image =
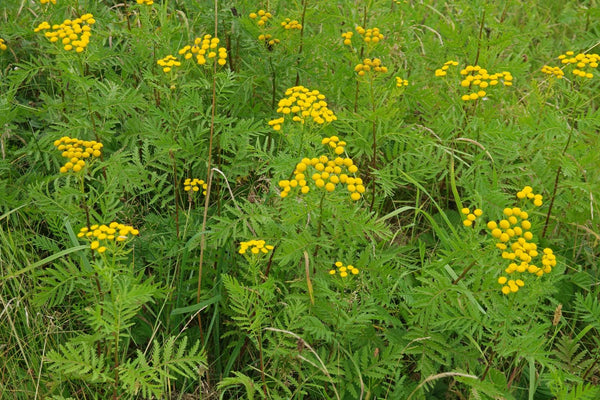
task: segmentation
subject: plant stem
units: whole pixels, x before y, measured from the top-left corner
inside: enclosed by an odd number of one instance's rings
[[[298,67],[300,63],[300,59],[303,49],[303,43],[305,23],[305,18],[308,0],[303,0],[302,3],[303,11],[302,9],[301,21],[300,38],[300,42],[296,64],[296,75],[295,86],[299,86],[300,79]]]
[[[264,391],[265,398],[268,398],[265,373],[263,354],[262,341],[262,336],[260,328],[259,327],[258,334],[259,355],[260,363],[260,368],[262,383],[263,393]]]
[[[555,177],[553,189],[548,210],[545,221],[544,226],[542,233],[541,238],[545,238],[549,222],[555,199],[560,177],[562,170],[562,165],[559,165]],[[573,116],[578,105],[576,105],[573,109],[572,115],[567,119],[571,121],[567,141],[561,153],[561,157],[565,155],[571,141],[575,127],[576,121]]]
[[[473,262],[462,271],[461,275],[456,278],[452,283],[454,285],[455,285],[464,278],[470,269],[475,265],[476,261],[475,259]]]
[[[176,160],[173,151],[169,149],[169,154],[173,164],[173,178],[174,194],[174,198],[176,213],[175,219],[176,225],[176,235],[178,239],[180,238],[179,223],[179,193],[177,179],[177,173]]]
[[[373,78],[371,75],[370,84],[370,93],[372,109],[373,114],[372,117],[373,118],[372,125],[372,134],[373,146],[372,144],[373,153],[371,163],[371,170],[372,194],[371,198],[370,211],[373,211],[374,203],[375,199],[376,185],[376,181],[375,177],[373,173],[377,168],[377,142],[376,133],[377,127],[376,120],[374,116],[376,110],[376,106],[375,102],[373,84]]]
[[[207,217],[210,197],[212,182],[212,157],[216,107],[216,75],[217,65],[216,60],[213,63],[212,90],[211,115],[211,119],[209,139],[208,157],[207,162],[207,186],[205,200],[202,226],[201,230],[200,255],[198,270],[197,303],[200,303],[201,293],[202,275],[204,258],[204,254],[206,246],[206,232]],[[218,0],[214,0],[214,13],[215,17],[214,24],[214,37],[217,37],[218,15]],[[197,318],[200,334],[201,342],[204,342],[204,337],[201,318],[201,313],[198,313]]]

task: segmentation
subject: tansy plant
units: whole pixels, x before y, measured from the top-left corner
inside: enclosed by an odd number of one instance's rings
[[[60,24],[51,25],[45,21],[38,25],[34,30],[35,33],[43,31],[45,36],[50,42],[62,44],[65,51],[70,51],[74,49],[78,53],[83,52],[88,45],[91,35],[91,26],[96,22],[92,14],[88,13],[74,20],[66,19]]]
[[[504,86],[512,86],[513,81],[513,77],[511,73],[507,71],[497,72],[490,72],[486,69],[478,65],[467,65],[465,68],[460,70],[461,81],[459,82],[459,86],[466,89],[467,93],[463,94],[460,98],[464,101],[471,101],[486,97],[489,89],[501,83]],[[446,77],[451,67],[458,66],[458,62],[453,60],[449,60],[440,68],[435,70],[435,77]]]

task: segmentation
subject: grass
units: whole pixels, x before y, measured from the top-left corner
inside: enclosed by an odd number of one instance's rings
[[[592,399],[598,398],[600,312],[598,258],[600,185],[597,156],[599,124],[597,58],[599,51],[596,2],[370,1],[157,1],[153,4],[114,1],[62,0],[47,4],[32,0],[5,0],[0,10],[0,213],[0,398],[72,399],[117,398],[472,399]],[[89,44],[80,44],[81,31],[66,44],[51,42],[53,27],[88,14]],[[207,35],[219,39],[215,49],[178,51]],[[384,39],[368,42],[359,27],[379,30]],[[82,151],[61,155],[73,137],[82,140]],[[86,141],[101,143],[101,155],[85,156]],[[60,172],[73,157],[84,161],[80,171]],[[543,66],[559,67],[565,77],[542,73]],[[586,65],[561,63],[581,53]],[[296,109],[285,103],[297,85]],[[542,198],[520,198],[525,186]],[[196,191],[187,189],[187,180],[202,180]],[[171,54],[181,65],[157,63]],[[591,78],[574,76],[574,68],[593,74]],[[472,100],[460,97],[484,90]],[[280,25],[295,20],[297,29]],[[33,32],[45,20],[49,27]],[[397,77],[409,81],[397,87]]]

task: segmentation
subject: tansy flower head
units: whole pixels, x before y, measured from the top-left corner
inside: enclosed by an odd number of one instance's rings
[[[345,278],[349,276],[350,275],[357,275],[360,271],[355,267],[351,265],[345,265],[340,261],[336,261],[332,269],[329,270],[329,274],[334,275],[339,274],[341,278]]]
[[[158,60],[157,59],[157,64],[162,67],[164,73],[168,73],[171,72],[173,67],[177,67],[181,66],[181,62],[175,57],[172,55],[168,55],[163,58]]]
[[[558,58],[563,65],[572,67],[571,73],[577,77],[588,79],[592,79],[594,75],[593,71],[597,68],[600,61],[600,55],[593,53],[588,54],[582,53],[575,54],[573,51],[568,51],[558,57]],[[550,73],[552,72],[548,72],[551,67],[546,68],[546,65],[541,72]]]
[[[396,81],[396,86],[401,88],[407,86],[408,86],[408,80],[399,77],[395,77]]]
[[[45,4],[50,4],[48,3],[56,4],[56,0],[40,0],[40,4],[44,5]]]
[[[354,33],[351,31],[343,33],[342,32],[343,43],[344,45],[351,46],[352,44],[352,38]]]
[[[508,260],[509,264],[503,271],[507,274],[533,274],[539,277],[546,273],[550,273],[552,269],[556,264],[556,259],[551,249],[547,248],[540,254],[531,231],[532,225],[529,219],[529,213],[519,207],[508,207],[503,210],[503,218],[498,221],[488,221],[487,226],[492,236],[497,240],[496,247],[501,253],[502,258]],[[520,279],[509,280],[505,277],[500,277],[497,282],[503,286],[501,290],[504,295],[517,292],[519,288],[524,286],[524,281]],[[527,186],[516,194],[519,199],[536,199],[531,187]],[[541,268],[536,265],[535,259],[541,257],[542,264]]]
[[[365,58],[362,62],[356,65],[354,69],[358,76],[364,76],[369,73],[375,74],[376,73],[380,74],[389,72],[388,71],[387,67],[383,66],[379,58],[369,59],[371,58]]]
[[[152,0],[136,0],[137,5],[138,4],[147,5],[153,5],[154,3],[154,1]]]
[[[272,50],[274,45],[279,44],[280,40],[276,38],[275,38],[270,34],[259,34],[258,39],[264,43],[268,50]]]
[[[100,253],[106,252],[107,247],[105,247],[117,242],[124,242],[133,237],[139,235],[139,231],[131,226],[115,222],[112,222],[108,225],[100,225],[96,224],[89,227],[82,227],[77,235],[80,238],[90,241],[90,248]]]
[[[291,20],[290,18],[286,18],[285,21],[282,21],[281,24],[282,27],[287,30],[300,30],[302,29],[302,25],[296,20]]]
[[[276,131],[280,130],[285,120],[290,118],[294,121],[299,122],[303,124],[307,118],[318,124],[329,123],[338,119],[328,107],[328,103],[325,100],[325,96],[317,90],[311,90],[302,86],[296,86],[286,90],[285,97],[278,102],[277,112],[284,116],[272,120],[268,122]]]
[[[544,65],[541,70],[544,73],[554,77],[558,79],[562,79],[564,75],[564,73],[562,69],[558,67],[551,67],[547,65]]]
[[[459,62],[452,60],[448,60],[450,61],[445,62],[443,66],[435,71],[435,76],[438,77],[446,76],[447,74],[447,70],[452,66],[457,66]]]
[[[507,71],[492,73],[478,65],[468,65],[460,71],[461,77],[460,86],[467,89],[468,93],[463,94],[460,98],[464,101],[472,101],[487,96],[486,90],[501,83],[505,86],[512,86],[513,81],[513,77],[511,73]],[[449,60],[440,69],[435,70],[435,77],[446,77],[449,67],[458,65],[457,61]]]
[[[477,208],[472,213],[469,208],[464,208],[460,211],[464,216],[463,225],[467,227],[471,227],[474,223],[478,217],[479,217],[483,214],[482,210]]]
[[[379,28],[371,28],[365,29],[358,25],[355,29],[359,35],[361,35],[365,43],[370,44],[376,44],[384,39],[384,35],[380,33]]]
[[[65,51],[70,51],[74,49],[77,53],[83,52],[88,45],[91,34],[91,26],[96,22],[92,14],[88,13],[74,20],[66,19],[59,25],[51,25],[47,22],[43,22],[34,29],[34,32],[44,31],[45,36],[50,42],[55,43],[59,42],[63,47]]]
[[[278,186],[282,189],[280,196],[284,198],[288,196],[297,187],[303,195],[310,191],[308,184],[309,176],[316,187],[324,189],[328,192],[333,192],[338,185],[346,186],[347,191],[350,193],[350,198],[354,201],[359,200],[366,189],[362,179],[356,176],[358,172],[357,167],[350,158],[336,157],[332,159],[325,155],[321,155],[320,157],[311,159],[307,158],[302,159],[296,166],[293,180],[281,180]],[[322,143],[327,145],[336,153],[343,153],[345,142],[339,140],[335,135],[330,138],[324,138]]]
[[[4,39],[0,38],[0,51],[6,51],[7,49],[8,48]]]
[[[272,14],[262,9],[255,12],[253,12],[249,14],[250,19],[255,19],[258,26],[261,27],[265,27],[268,21],[272,18]]]
[[[62,157],[66,158],[67,162],[60,169],[60,173],[65,173],[71,170],[74,172],[80,172],[86,164],[86,159],[90,160],[101,156],[102,143],[99,143],[95,141],[87,141],[65,136],[54,142],[54,146],[59,150],[62,151]]]
[[[274,246],[265,244],[267,243],[263,240],[252,240],[240,243],[240,247],[238,251],[241,254],[246,254],[249,249],[251,254],[255,255],[262,254],[266,254],[270,251],[274,249]]]
[[[191,193],[196,192],[198,192],[202,187],[203,191],[202,194],[206,195],[207,184],[202,180],[196,179],[191,179],[189,178],[184,181],[184,190]]]

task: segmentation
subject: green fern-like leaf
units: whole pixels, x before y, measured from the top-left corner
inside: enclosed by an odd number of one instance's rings
[[[60,345],[58,351],[53,350],[47,353],[47,361],[49,362],[50,368],[56,372],[63,374],[69,378],[82,380],[91,383],[113,382],[108,365],[103,354],[98,355],[95,347],[91,343],[83,342],[79,343],[68,343],[64,345]]]
[[[154,340],[150,362],[142,352],[138,350],[136,359],[128,361],[120,367],[121,375],[121,384],[127,392],[133,395],[141,394],[145,399],[153,396],[162,397],[169,381],[175,380],[179,377],[194,379],[206,365],[206,355],[201,351],[199,341],[187,349],[188,338],[184,337],[177,343],[177,337],[170,337],[163,343]]]

